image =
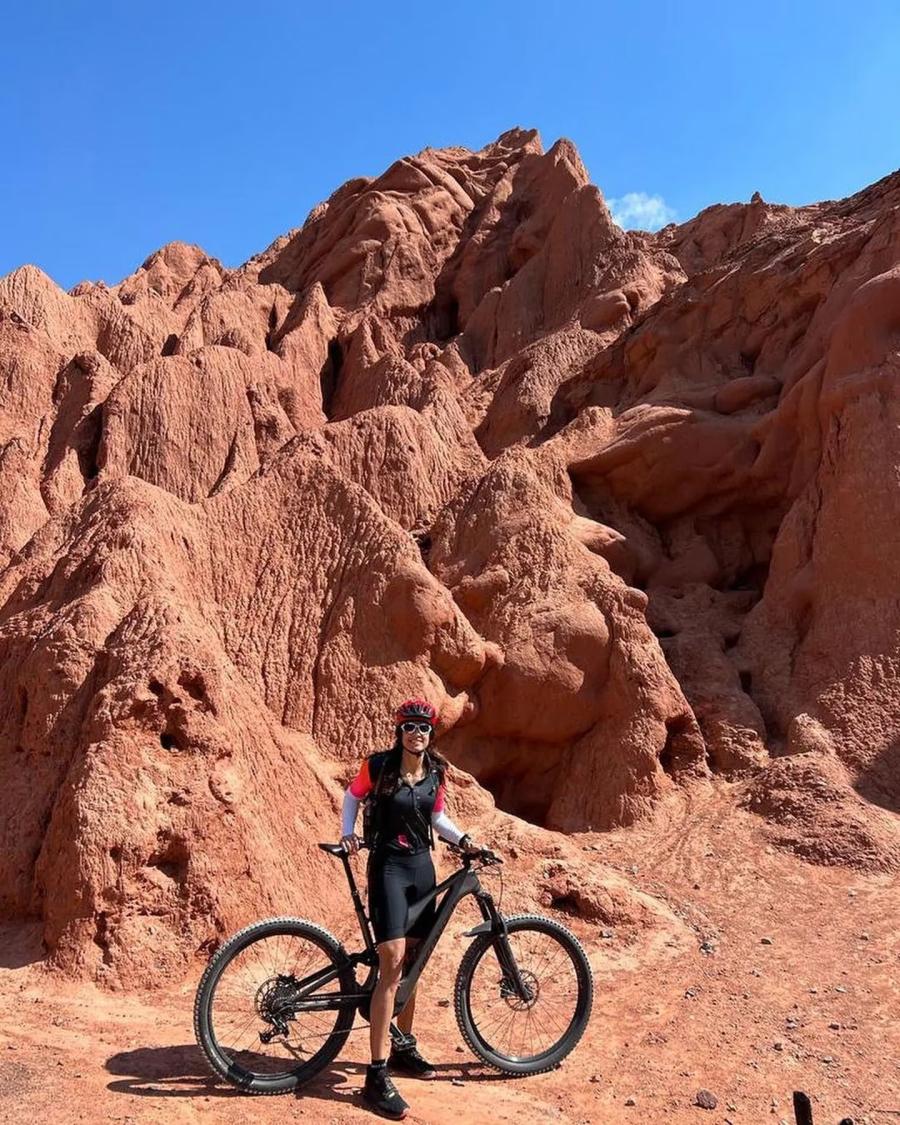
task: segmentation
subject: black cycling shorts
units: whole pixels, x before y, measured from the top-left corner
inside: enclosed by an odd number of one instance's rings
[[[436,878],[430,849],[411,854],[377,853],[371,856],[368,872],[368,904],[376,943],[403,937],[420,938],[425,936],[434,921],[436,906],[433,898],[407,931],[407,909],[436,886]]]

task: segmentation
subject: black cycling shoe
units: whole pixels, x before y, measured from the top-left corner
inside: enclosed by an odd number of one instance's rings
[[[397,1090],[387,1072],[386,1066],[372,1067],[367,1068],[365,1083],[363,1089],[363,1099],[371,1109],[384,1116],[398,1120],[406,1117],[409,1107]]]
[[[436,1073],[431,1064],[427,1062],[417,1050],[417,1041],[414,1035],[408,1034],[402,1044],[392,1043],[389,1059],[390,1070],[421,1078],[429,1078],[434,1077]]]

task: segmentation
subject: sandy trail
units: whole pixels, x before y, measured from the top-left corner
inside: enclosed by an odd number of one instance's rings
[[[625,871],[640,889],[665,901],[687,928],[680,933],[662,934],[653,947],[629,947],[579,919],[565,919],[589,946],[596,987],[594,1014],[584,1041],[559,1070],[527,1080],[504,1079],[475,1061],[463,1046],[448,1001],[469,915],[457,915],[423,981],[417,1029],[424,1052],[439,1065],[437,1080],[397,1080],[412,1107],[409,1121],[434,1123],[485,1120],[529,1122],[792,1122],[791,1092],[800,1088],[812,1095],[816,1125],[835,1125],[844,1117],[873,1123],[900,1120],[900,950],[895,879],[809,865],[766,844],[761,821],[734,808],[734,786],[721,786],[685,797],[644,827],[579,838],[604,862]],[[213,1081],[192,1037],[191,1010],[196,977],[164,993],[124,996],[61,980],[36,961],[39,945],[35,928],[17,927],[4,930],[0,982],[0,1117],[2,1121],[220,1122],[306,1120],[346,1123],[372,1120],[356,1095],[366,1059],[367,1026],[358,1024],[337,1062],[297,1096],[251,1099]],[[719,1104],[711,1112],[692,1103],[701,1087],[714,1092]],[[504,899],[504,912],[515,913],[517,903]]]

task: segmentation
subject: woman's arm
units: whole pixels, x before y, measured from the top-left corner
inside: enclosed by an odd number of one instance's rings
[[[355,833],[355,827],[359,806],[362,800],[373,788],[369,771],[368,760],[364,760],[359,772],[345,792],[342,807],[341,841],[352,854],[358,851],[360,842]]]
[[[441,838],[446,840],[452,844],[458,844],[465,834],[455,824],[443,810],[433,812],[431,818],[432,826]]]
[[[355,826],[361,801],[357,797],[353,795],[351,788],[347,788],[343,798],[341,832],[342,838],[352,835],[355,830]]]
[[[468,835],[462,832],[447,814],[445,810],[445,788],[443,782],[438,788],[433,811],[431,815],[431,824],[440,837],[457,846],[462,840],[468,841]]]

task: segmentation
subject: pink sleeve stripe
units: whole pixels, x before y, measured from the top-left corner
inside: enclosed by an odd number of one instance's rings
[[[442,782],[438,787],[433,810],[435,814],[442,812],[445,806],[445,786]]]
[[[349,787],[349,793],[358,800],[363,800],[371,791],[373,787],[369,772],[368,760],[363,762],[358,774],[351,783]]]

